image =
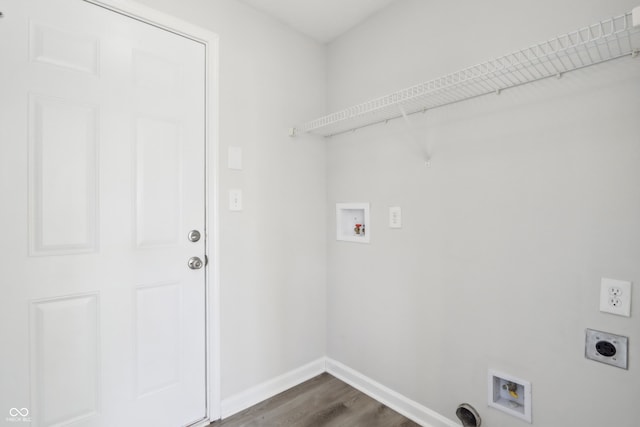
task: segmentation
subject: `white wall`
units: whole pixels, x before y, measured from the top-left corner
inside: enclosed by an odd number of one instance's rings
[[[320,140],[307,139],[303,141],[287,137],[287,128],[300,121],[322,114],[325,108],[326,80],[324,47],[294,32],[285,26],[234,0],[140,0],[144,4],[214,32],[220,35],[220,209],[221,361],[221,394],[224,399],[292,370],[325,355],[326,307],[326,227],[324,211],[326,206],[325,145]],[[243,147],[244,171],[231,171],[225,167],[228,146]],[[229,188],[241,188],[244,193],[244,212],[227,211]]]
[[[328,356],[452,419],[458,403],[469,402],[479,410],[486,426],[511,427],[527,424],[487,407],[487,369],[492,368],[532,381],[534,425],[549,427],[637,426],[640,415],[640,170],[640,60],[625,59],[541,82],[411,117],[419,140],[432,148],[432,166],[426,168],[402,120],[371,127],[328,140]],[[328,104],[332,111],[427,80],[632,9],[638,0],[443,1],[401,0],[328,46]],[[584,356],[584,328],[598,329],[630,336],[630,369],[626,371],[589,361]],[[335,202],[371,202],[371,245],[335,241]],[[602,276],[630,280],[636,285],[631,319],[598,312],[599,281]],[[402,206],[404,226],[400,231],[387,228],[387,206]]]

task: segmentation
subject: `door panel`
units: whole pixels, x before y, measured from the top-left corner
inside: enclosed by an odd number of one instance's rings
[[[91,252],[96,251],[97,221],[96,189],[98,170],[96,160],[98,135],[97,122],[97,110],[95,106],[78,104],[62,99],[33,95],[30,100],[29,132],[30,137],[29,154],[30,173],[29,180],[31,255],[49,255]]]
[[[172,121],[152,118],[140,117],[136,119],[136,218],[137,240],[138,247],[149,247],[174,246],[179,244],[180,236],[180,209],[182,196],[181,185],[181,151],[179,125]],[[156,194],[163,194],[163,198],[158,198]]]
[[[205,268],[193,270],[186,265],[191,256],[205,257],[205,241],[191,242],[186,237],[194,229],[205,235],[205,46],[189,39],[80,0],[0,0],[0,51],[3,57],[0,71],[0,188],[3,206],[0,212],[1,324],[0,423],[15,423],[4,418],[11,408],[29,408],[28,419],[20,425],[128,426],[145,425],[173,427],[192,423],[206,416],[205,327]]]
[[[37,414],[42,425],[64,424],[74,421],[93,418],[99,411],[99,362],[98,341],[99,337],[98,324],[98,307],[97,294],[37,301],[31,304],[31,353],[32,375],[31,385],[36,395],[34,401],[37,406],[31,406],[31,414]]]
[[[51,28],[37,22],[30,22],[30,29],[29,41],[30,51],[30,60],[34,62],[37,61],[96,75],[98,70],[99,50],[99,39],[83,34],[73,34],[64,29]]]

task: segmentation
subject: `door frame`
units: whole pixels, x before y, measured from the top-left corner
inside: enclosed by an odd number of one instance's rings
[[[220,363],[220,298],[219,253],[219,203],[218,199],[219,167],[219,36],[215,33],[138,3],[132,0],[79,0],[113,11],[137,20],[166,30],[203,44],[205,48],[205,209],[205,252],[209,262],[205,267],[205,318],[206,344],[205,348],[206,358],[206,420],[195,425],[206,425],[221,418]]]

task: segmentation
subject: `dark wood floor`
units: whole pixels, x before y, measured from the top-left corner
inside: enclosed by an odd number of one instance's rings
[[[360,427],[419,427],[419,425],[332,376],[325,373],[226,419],[212,423],[209,427]]]

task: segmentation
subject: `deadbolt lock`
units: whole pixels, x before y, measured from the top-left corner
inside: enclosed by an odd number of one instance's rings
[[[197,242],[199,241],[201,237],[201,233],[197,230],[191,230],[188,235],[188,240],[192,242]]]

